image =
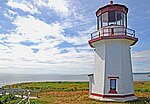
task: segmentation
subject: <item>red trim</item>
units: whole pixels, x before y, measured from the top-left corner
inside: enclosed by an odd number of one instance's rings
[[[125,35],[115,35],[113,36],[103,36],[96,38],[92,39],[88,41],[91,46],[93,47],[91,43],[93,43],[97,41],[99,41],[105,39],[127,39],[135,41],[130,45],[134,45],[138,40],[138,38],[133,37]]]
[[[93,96],[95,96],[105,98],[123,98],[132,96],[136,96],[134,94],[122,95],[105,95],[93,93],[90,94]]]
[[[96,15],[97,17],[106,12],[113,11],[120,11],[126,13],[129,11],[124,7],[119,5],[110,5],[112,6],[108,5],[107,7],[100,9],[96,12]]]
[[[113,89],[112,89],[108,92],[112,94],[117,94],[117,91]]]
[[[98,41],[102,39],[103,38],[100,37],[96,38],[89,40],[89,43],[92,43]]]

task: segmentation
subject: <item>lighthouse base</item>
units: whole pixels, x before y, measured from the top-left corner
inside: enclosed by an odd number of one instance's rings
[[[115,96],[111,95],[103,95],[97,94],[93,94],[89,96],[89,98],[102,101],[108,101],[121,102],[132,101],[137,100],[137,97],[134,96],[134,94],[126,95],[113,95]]]

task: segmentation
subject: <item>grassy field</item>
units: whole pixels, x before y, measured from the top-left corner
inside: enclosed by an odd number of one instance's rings
[[[106,104],[109,102],[102,102],[90,99],[89,97],[88,99],[88,82],[35,82],[31,83],[22,83],[21,86],[22,89],[38,90],[39,92],[39,98],[35,99],[36,100],[31,100],[31,104]],[[135,94],[138,98],[138,100],[133,102],[126,102],[123,104],[150,104],[150,81],[146,81],[148,82],[134,82],[135,90]],[[11,85],[11,87],[16,88],[17,88],[19,87],[17,86],[21,84],[14,84],[15,85]],[[6,103],[9,104],[15,104],[14,102],[18,99],[13,99],[12,102]],[[115,104],[121,104],[123,103],[118,103],[110,102],[108,103]],[[37,95],[33,93],[32,96],[36,96]],[[9,86],[5,86],[5,88],[7,87]]]

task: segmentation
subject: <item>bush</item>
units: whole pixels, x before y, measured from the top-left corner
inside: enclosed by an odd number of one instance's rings
[[[140,82],[138,83],[143,85],[144,83],[145,82]]]
[[[6,95],[2,96],[1,100],[2,104],[5,104],[8,100],[9,99],[9,95]]]
[[[11,93],[10,95],[9,93],[9,97],[11,100],[15,100],[16,99],[15,95]]]
[[[10,94],[2,96],[0,100],[0,104],[5,104],[10,101],[12,100],[16,100],[16,98],[14,94]]]
[[[143,92],[149,92],[149,90],[147,89],[143,89]]]

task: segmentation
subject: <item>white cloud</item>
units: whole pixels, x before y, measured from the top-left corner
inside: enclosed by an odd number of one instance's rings
[[[17,12],[10,10],[8,10],[3,13],[4,16],[9,18],[9,19],[13,20],[16,15],[17,17],[18,13]]]
[[[80,36],[69,37],[65,37],[64,40],[68,42],[73,44],[74,45],[80,45],[87,44],[88,43],[88,39],[90,39],[86,36],[82,36],[78,35]]]
[[[74,47],[69,47],[64,49],[67,50],[67,53],[61,53],[61,51],[65,48],[61,48],[56,45],[58,45],[65,41],[72,44],[77,45],[87,44],[87,36],[81,36],[83,35],[71,37],[70,34],[66,37],[65,37],[64,31],[67,27],[62,24],[58,23],[57,21],[51,24],[48,24],[32,16],[29,15],[25,17],[18,16],[13,23],[16,27],[16,28],[11,35],[6,35],[8,39],[5,39],[5,42],[9,42],[9,44],[4,44],[7,46],[1,45],[1,46],[4,50],[0,51],[1,56],[0,59],[0,65],[7,67],[15,67],[16,69],[23,68],[27,68],[55,69],[84,69],[91,69],[93,64],[93,53],[89,50],[90,48],[86,46]],[[22,45],[19,43],[23,41],[27,41],[36,42],[39,44],[32,46],[28,46]],[[33,48],[38,49],[38,53],[33,53],[32,47]],[[12,59],[10,60],[7,59]]]
[[[34,69],[32,70],[41,69],[41,73],[45,69],[56,71],[52,69],[60,69],[73,70],[81,69],[85,70],[89,69],[93,69],[93,65],[94,57],[92,49],[88,44],[88,40],[90,39],[90,33],[94,31],[96,26],[95,25],[95,20],[96,20],[95,16],[91,17],[91,13],[95,13],[94,12],[89,11],[96,7],[90,6],[87,8],[89,4],[82,5],[87,1],[83,1],[80,4],[80,1],[60,0],[8,0],[7,5],[10,7],[3,7],[7,9],[0,8],[3,12],[5,17],[11,18],[11,26],[14,25],[14,29],[9,31],[9,24],[3,27],[8,27],[7,30],[12,33],[8,34],[0,34],[0,69],[5,68],[7,71],[11,69],[16,70],[20,69],[25,70]],[[145,63],[141,68],[145,68],[145,70],[149,70],[150,58],[150,50],[145,51],[134,52],[132,56],[133,60],[133,64],[139,67]],[[37,44],[35,45],[27,46],[20,43],[21,42],[29,42]],[[100,1],[99,4],[105,4],[105,1]],[[37,52],[33,52],[33,48],[37,50]],[[2,18],[1,23],[5,24]],[[19,10],[25,11],[21,13]],[[67,45],[63,47],[66,43]],[[95,6],[97,5],[91,4]],[[52,18],[46,18],[51,17]]]
[[[11,23],[15,25],[15,29],[11,31],[11,34],[7,36],[7,38],[3,40],[0,41],[4,42],[7,42],[5,44],[1,44],[0,47],[4,50],[0,50],[0,67],[2,67],[8,70],[11,68],[15,70],[24,69],[33,69],[35,70],[39,68],[40,69],[67,69],[71,71],[71,69],[75,70],[80,69],[78,70],[85,69],[83,70],[92,69],[93,67],[93,53],[89,50],[91,49],[88,45],[87,43],[89,39],[89,37],[82,32],[78,32],[75,34],[66,34],[65,29],[73,28],[77,23],[80,27],[82,25],[78,22],[81,21],[86,21],[85,17],[81,14],[76,13],[76,8],[72,7],[68,0],[33,0],[29,2],[25,1],[27,0],[17,1],[9,0],[7,4],[9,6],[13,8],[17,8],[22,10],[31,14],[40,13],[41,8],[42,9],[51,9],[50,14],[52,9],[53,10],[61,17],[67,17],[71,16],[72,18],[70,19],[66,18],[62,20],[64,21],[59,22],[59,20],[54,21],[48,24],[45,22],[33,16],[24,14],[24,16],[19,14],[19,12],[16,13],[16,12],[9,10],[6,12],[5,16],[10,18],[13,22]],[[61,48],[57,45],[61,45],[64,41],[71,44],[72,46],[64,48]],[[21,42],[25,42],[27,41],[37,43],[36,45],[27,46],[20,43]],[[35,54],[32,49],[36,49],[38,50]],[[45,20],[47,18],[43,17],[41,17]],[[63,50],[67,50],[64,53]],[[13,17],[15,18],[11,18],[11,16]]]
[[[63,37],[62,32],[63,34],[63,29],[59,23],[57,22],[52,23],[51,25],[47,24],[44,22],[37,19],[32,16],[22,17],[20,16],[12,23],[18,27],[16,28],[17,34],[22,34],[20,35],[25,36],[26,39],[30,39],[30,40],[35,42],[36,41],[38,42],[42,40],[43,38],[45,41],[45,37],[47,36],[51,36],[58,39],[60,38],[61,39]]]
[[[7,40],[4,41],[8,42],[17,43],[27,40],[27,38],[23,35],[12,33],[11,35],[7,36]]]
[[[46,7],[50,9],[52,9],[57,13],[62,16],[67,16],[68,15],[70,10],[69,11],[69,7],[68,0],[46,0],[48,1],[42,0],[34,0],[34,4],[35,4],[40,7]]]
[[[144,62],[142,61],[149,62],[150,64],[150,50],[144,50],[142,51],[134,52],[132,55],[133,60],[137,61],[141,61]]]
[[[29,1],[22,1],[16,2],[18,1],[9,0],[7,3],[7,5],[13,8],[20,9],[25,12],[32,13],[30,14],[40,13],[36,7],[32,5]]]
[[[89,36],[85,35],[84,35],[80,33],[82,35],[76,36],[69,36],[72,34],[68,34],[67,36],[65,36],[64,31],[64,29],[68,27],[64,27],[63,24],[58,23],[60,22],[55,22],[49,25],[42,21],[37,19],[32,16],[22,17],[19,16],[13,23],[14,24],[18,27],[16,28],[17,34],[21,34],[20,38],[17,40],[28,39],[34,42],[39,42],[44,41],[44,44],[39,44],[43,47],[45,43],[45,47],[46,46],[51,43],[51,45],[55,44],[56,45],[60,44],[61,42],[66,41],[75,45],[87,44],[87,42],[89,38]],[[44,38],[47,37],[51,39],[47,40]],[[17,39],[16,37],[15,39]],[[21,38],[23,39],[20,39]]]
[[[0,49],[3,50],[8,50],[8,47],[1,44],[0,45]]]
[[[48,0],[48,4],[46,5],[50,8],[53,8],[56,12],[60,12],[65,15],[68,15],[69,11],[68,4],[67,5],[67,0]]]
[[[8,10],[8,13],[14,15],[18,14],[17,13],[17,12],[10,10]]]
[[[150,72],[150,50],[144,50],[140,51],[137,51],[132,53],[133,65],[133,71],[136,72]]]
[[[0,66],[3,67],[7,68],[11,67],[11,68],[15,67],[16,69],[23,68],[29,68],[37,70],[36,69],[36,68],[47,69],[67,69],[83,69],[88,70],[86,69],[91,69],[93,64],[93,53],[91,52],[83,52],[79,53],[74,49],[72,48],[68,50],[71,50],[67,53],[60,54],[58,48],[54,48],[44,51],[46,50],[41,50],[36,54],[35,54],[31,51],[30,47],[18,45],[15,45],[15,46],[11,51],[10,53],[4,53],[4,51],[0,51],[0,53],[2,56],[0,58]],[[42,74],[42,69],[41,72]]]
[[[69,1],[67,0],[30,0],[32,1],[24,0],[21,1],[17,0],[9,0],[7,3],[7,5],[13,8],[20,9],[25,12],[27,12],[33,14],[39,14],[41,13],[39,8],[43,7],[41,8],[45,9],[46,8],[53,10],[59,15],[62,17],[63,16],[67,16],[69,15],[71,10],[70,9]]]

